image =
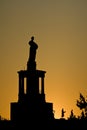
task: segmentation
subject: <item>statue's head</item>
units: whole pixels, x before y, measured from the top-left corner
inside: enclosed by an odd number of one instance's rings
[[[31,38],[32,42],[34,40],[34,36],[32,36]]]

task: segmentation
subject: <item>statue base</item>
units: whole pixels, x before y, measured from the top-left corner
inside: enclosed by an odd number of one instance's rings
[[[28,60],[27,65],[27,70],[33,71],[36,70],[36,62],[35,61],[33,62],[29,62]]]

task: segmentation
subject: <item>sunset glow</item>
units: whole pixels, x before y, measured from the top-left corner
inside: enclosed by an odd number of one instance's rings
[[[16,1],[8,0],[0,0],[0,27],[1,25],[0,34],[0,115],[10,120],[10,103],[18,100],[18,76],[17,71],[26,69],[27,62],[29,53],[29,48],[28,43],[31,37],[31,36],[35,36],[35,41],[38,45],[37,58],[36,56],[37,68],[46,71],[45,83],[45,87],[46,101],[52,102],[54,109],[56,118],[61,118],[61,110],[63,107],[66,111],[65,116],[66,119],[70,114],[72,108],[76,116],[80,115],[80,110],[76,105],[76,101],[79,97],[80,91],[85,97],[87,94],[87,1],[85,0],[31,0],[33,1],[27,0],[14,0]]]

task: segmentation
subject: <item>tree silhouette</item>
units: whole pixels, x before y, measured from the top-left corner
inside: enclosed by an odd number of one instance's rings
[[[79,106],[80,110],[82,110],[81,117],[84,118],[82,117],[87,118],[87,101],[86,97],[85,97],[80,93],[79,101],[78,99],[76,104],[78,108]]]

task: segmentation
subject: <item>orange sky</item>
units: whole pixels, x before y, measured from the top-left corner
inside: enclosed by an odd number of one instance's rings
[[[27,59],[28,61],[29,47],[28,42],[33,34],[35,37],[35,41],[39,47],[37,51],[37,55],[36,59],[37,63],[37,69],[46,70],[45,85],[46,101],[53,102],[53,107],[55,111],[55,117],[60,119],[61,114],[61,110],[63,107],[66,111],[65,115],[66,119],[69,115],[72,108],[77,116],[79,113],[79,109],[76,105],[76,101],[79,97],[80,92],[84,94],[84,97],[87,93],[87,0],[30,0],[14,0],[16,1],[8,0],[0,0],[0,115],[6,118],[10,119],[10,103],[18,100],[18,78],[17,71],[26,69]]]

